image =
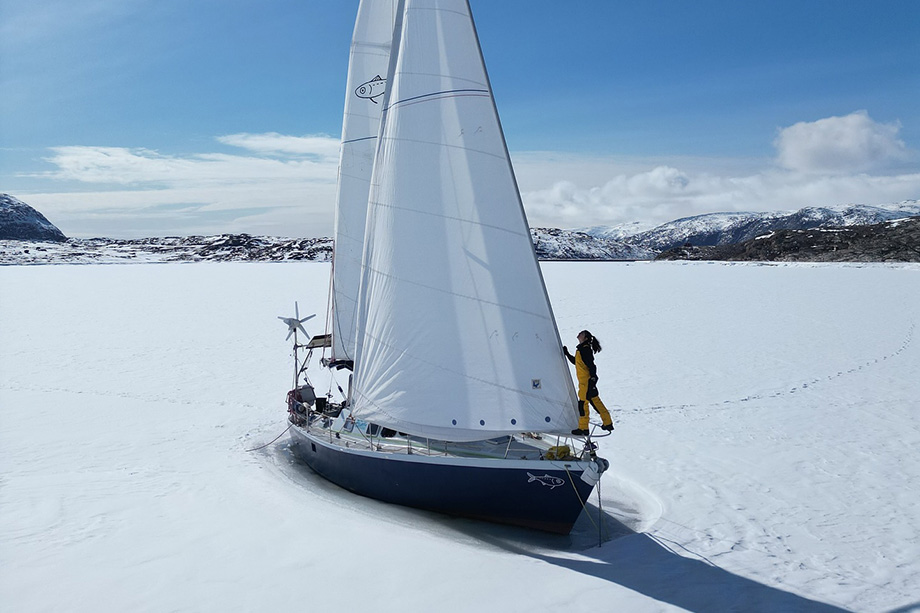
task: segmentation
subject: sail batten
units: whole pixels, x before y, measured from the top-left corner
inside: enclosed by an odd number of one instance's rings
[[[446,440],[469,441],[523,431],[564,432],[575,425],[574,391],[543,282],[466,0],[404,0],[404,10],[397,19],[381,127],[370,186],[357,308],[356,358],[352,400],[355,416],[411,434]]]
[[[376,141],[379,136],[373,135],[375,136],[369,136],[351,139],[349,140],[343,140],[341,144],[345,145],[365,141]],[[358,175],[352,175],[357,177]]]

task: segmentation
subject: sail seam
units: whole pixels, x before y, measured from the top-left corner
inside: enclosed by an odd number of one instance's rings
[[[368,270],[381,276],[394,280],[403,282],[440,293],[466,299],[472,301],[514,311],[543,320],[549,320],[550,318],[546,316],[520,308],[455,292],[435,287],[415,281],[384,272],[366,264],[363,266]]]
[[[548,399],[541,395],[531,394],[519,388],[511,387],[492,381],[487,380],[472,376],[463,372],[447,368],[439,364],[421,358],[404,350],[400,351],[400,357],[405,358],[429,365],[448,373],[493,387],[511,392],[517,394],[522,397],[540,402],[545,402],[564,409],[567,403],[563,401],[555,401]],[[397,349],[396,347],[365,331],[365,336],[391,349]],[[360,395],[369,403],[384,412],[386,411],[366,395],[359,390],[354,391]],[[541,412],[535,407],[531,407],[536,411]]]
[[[359,239],[346,233],[342,232],[339,235],[339,239],[345,239],[350,241],[358,245],[363,245],[363,238]],[[352,259],[355,260],[360,261],[360,257]]]
[[[342,299],[346,300],[350,303],[357,304],[357,298],[340,290],[336,293],[336,297]],[[356,317],[352,317],[353,320]]]
[[[471,14],[467,12],[440,7],[418,7],[412,6],[407,9],[407,13],[411,11],[418,12],[434,12],[447,13],[462,17],[472,18]]]
[[[435,217],[491,229],[507,233],[522,238],[526,236],[530,239],[529,235],[506,228],[492,224],[489,224],[460,217],[440,214],[433,212],[383,203],[376,201],[371,203],[374,207],[386,208]]]
[[[477,153],[481,155],[488,156],[501,160],[505,160],[505,156],[481,149],[457,145],[441,142],[428,141],[419,139],[411,139],[403,137],[383,136],[382,138],[387,141],[400,142],[405,142],[428,145],[435,147],[441,147],[447,149],[452,149]]]

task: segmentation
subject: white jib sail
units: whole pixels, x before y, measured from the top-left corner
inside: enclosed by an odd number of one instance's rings
[[[336,202],[331,315],[333,342],[332,358],[336,360],[353,360],[355,345],[355,318],[369,189],[386,85],[397,0],[362,0],[358,10],[350,52]]]
[[[360,293],[354,392],[355,413],[361,418],[411,434],[455,441],[475,440],[521,431],[564,432],[576,426],[575,393],[535,254],[493,99],[467,0],[406,0],[388,83],[389,88],[371,188]]]

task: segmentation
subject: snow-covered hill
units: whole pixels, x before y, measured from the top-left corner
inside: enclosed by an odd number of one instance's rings
[[[916,199],[893,204],[877,206],[859,205],[849,205],[837,207],[809,207],[793,212],[763,212],[715,213],[679,219],[645,230],[629,234],[629,227],[618,226],[611,228],[596,227],[585,230],[589,234],[601,238],[613,238],[659,253],[688,243],[694,246],[707,246],[739,243],[780,230],[806,230],[818,228],[860,226],[880,223],[896,219],[920,215],[920,203]]]
[[[329,261],[332,251],[332,240],[328,238],[302,239],[251,236],[246,234],[224,234],[213,236],[170,237],[127,240],[102,238],[82,239],[71,239],[58,243],[34,241],[0,241],[0,265],[33,264],[66,264],[155,263],[209,261],[287,261],[298,260]]]
[[[647,224],[636,222],[613,227],[599,226],[577,230],[550,228],[533,228],[530,233],[540,260],[649,260],[670,249],[691,245],[697,247],[740,244],[755,238],[786,230],[810,230],[820,228],[864,226],[920,215],[920,201],[911,200],[883,206],[851,205],[839,207],[812,207],[793,212],[716,213],[680,219],[649,229]],[[326,261],[331,258],[333,242],[330,238],[295,239],[237,234],[125,240],[101,238],[85,239],[68,239],[38,212],[16,198],[0,194],[0,264],[103,263],[199,261],[276,261],[305,260]]]
[[[614,238],[591,235],[581,231],[552,228],[532,228],[531,233],[538,258],[542,260],[640,260],[651,259],[656,253],[644,247],[634,245]]]
[[[778,230],[745,242],[707,246],[681,246],[670,249],[659,255],[658,259],[758,261],[841,262],[920,262],[920,217],[915,216],[876,224],[802,230]]]
[[[577,231],[600,238],[614,239],[620,241],[628,241],[633,237],[644,232],[654,229],[658,226],[653,223],[635,221],[611,226],[600,225],[577,229]]]
[[[0,266],[0,610],[5,612],[326,611],[367,608],[376,612],[433,611],[440,613],[554,611],[653,613],[823,613],[916,611],[920,593],[920,264],[777,264],[670,262],[546,262],[542,267],[563,339],[571,346],[578,331],[588,327],[605,346],[597,358],[602,396],[618,422],[612,435],[596,441],[611,467],[571,536],[545,535],[397,507],[357,496],[324,481],[289,456],[284,398],[291,381],[291,349],[280,315],[326,312],[329,263],[295,262],[125,266]],[[313,335],[323,329],[321,314],[304,325]]]
[[[66,240],[65,235],[39,212],[27,204],[16,198],[7,194],[0,194],[0,240],[62,241]]]
[[[330,238],[296,239],[235,234],[157,238],[127,240],[99,238],[87,239],[70,239],[56,243],[40,241],[0,240],[0,265],[82,263],[137,263],[203,261],[281,261],[302,260],[327,261],[331,259],[333,242]],[[599,238],[575,231],[554,229],[532,229],[532,235],[540,260],[619,260],[652,259],[656,253],[611,239]]]

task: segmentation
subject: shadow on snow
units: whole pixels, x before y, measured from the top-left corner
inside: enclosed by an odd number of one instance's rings
[[[308,466],[295,459],[284,443],[275,448],[291,469],[288,476],[330,500],[336,501],[355,511],[370,514],[378,519],[432,532],[467,543],[484,545],[492,549],[529,557],[572,571],[601,579],[637,592],[655,600],[695,612],[706,613],[713,611],[768,612],[847,613],[846,609],[807,598],[729,572],[707,561],[681,556],[648,534],[635,531],[607,512],[590,503],[569,535],[559,535],[459,518],[384,503],[349,492],[316,475]]]

